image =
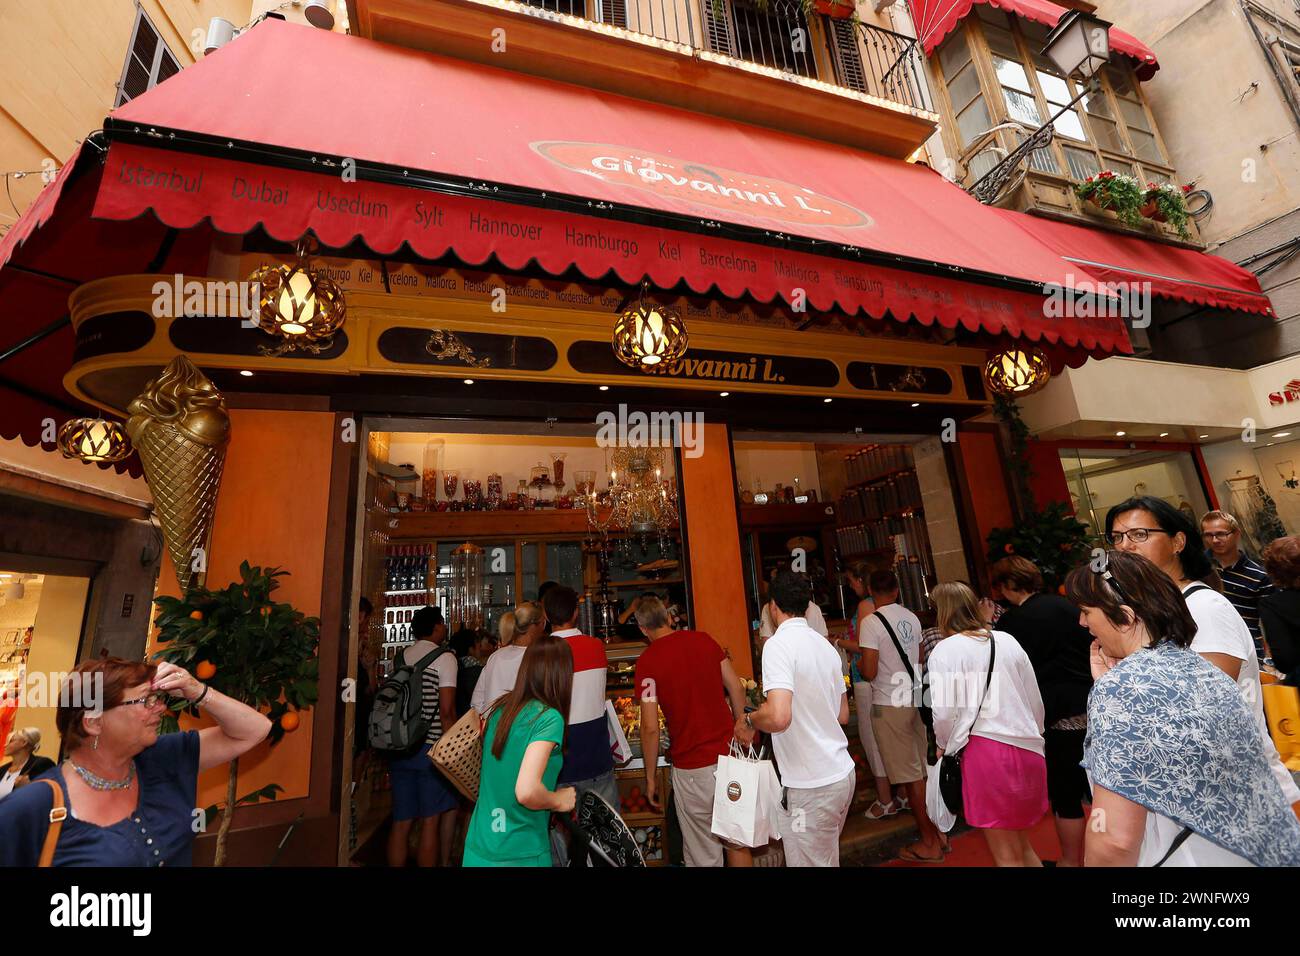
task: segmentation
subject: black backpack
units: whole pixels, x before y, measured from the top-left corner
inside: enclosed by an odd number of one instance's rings
[[[430,721],[422,715],[423,672],[442,654],[453,652],[444,644],[430,652],[413,665],[407,661],[404,652],[398,657],[395,672],[385,679],[376,693],[368,724],[368,740],[371,747],[381,753],[397,756],[410,755],[424,743],[430,728]]]

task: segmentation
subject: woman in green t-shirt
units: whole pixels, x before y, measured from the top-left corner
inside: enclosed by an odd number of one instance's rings
[[[551,866],[548,830],[550,812],[572,812],[577,796],[573,787],[554,789],[561,768],[566,716],[569,710],[573,676],[573,658],[566,640],[548,635],[536,638],[525,651],[513,691],[489,705],[490,716],[484,735],[484,749],[478,798],[467,830],[463,866]]]

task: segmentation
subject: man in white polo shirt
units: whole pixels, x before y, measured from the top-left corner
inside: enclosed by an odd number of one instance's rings
[[[855,775],[843,726],[849,721],[849,705],[839,655],[823,636],[811,628],[803,616],[811,598],[812,588],[807,575],[782,568],[770,584],[768,608],[777,629],[762,649],[762,675],[766,701],[758,710],[737,720],[735,735],[743,743],[752,743],[756,731],[770,733],[783,788],[779,829],[788,866],[839,866],[839,838],[853,799]]]

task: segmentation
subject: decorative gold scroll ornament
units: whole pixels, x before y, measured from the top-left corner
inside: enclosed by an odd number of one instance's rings
[[[127,431],[141,459],[177,579],[184,595],[194,583],[202,584],[206,573],[208,543],[230,435],[230,422],[223,395],[184,355],[177,355],[128,407]]]
[[[434,329],[425,345],[425,351],[436,359],[457,358],[472,367],[485,368],[491,365],[491,356],[479,358],[456,333],[449,330]]]

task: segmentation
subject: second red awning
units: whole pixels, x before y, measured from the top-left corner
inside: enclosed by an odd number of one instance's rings
[[[1078,266],[1081,272],[1097,280],[1124,285],[1148,284],[1154,296],[1223,309],[1269,315],[1273,314],[1271,302],[1261,289],[1258,276],[1222,257],[1146,239],[1000,209],[1000,215],[1060,254],[1065,260]]]

